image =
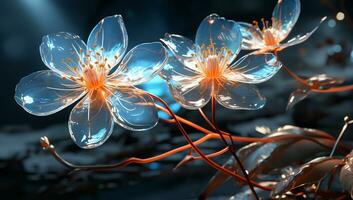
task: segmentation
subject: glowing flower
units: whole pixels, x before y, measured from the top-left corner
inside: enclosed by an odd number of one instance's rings
[[[126,129],[141,131],[154,127],[158,121],[158,115],[152,98],[145,92],[134,86],[150,80],[158,73],[167,60],[167,53],[164,47],[158,42],[140,44],[133,48],[123,57],[127,47],[128,37],[121,15],[114,15],[102,19],[94,28],[90,34],[86,45],[77,35],[62,32],[45,36],[40,47],[41,58],[50,70],[39,71],[23,78],[16,87],[15,98],[17,103],[30,113],[39,116],[45,116],[58,112],[76,101],[81,99],[71,112],[68,124],[71,137],[77,145],[83,148],[94,148],[105,142],[112,132],[114,121]]]
[[[303,35],[299,35],[289,40],[285,43],[281,43],[288,35],[294,26],[299,16],[300,12],[300,0],[279,0],[272,14],[272,23],[270,26],[269,21],[262,20],[262,29],[260,29],[258,22],[254,21],[254,25],[247,23],[239,22],[241,32],[243,36],[243,40],[242,49],[249,50],[259,50],[260,52],[275,51],[279,51],[285,48],[301,43],[305,41],[317,30],[319,26],[327,17],[322,18],[319,24],[311,31]]]
[[[265,99],[252,84],[264,82],[270,78],[280,69],[281,65],[274,54],[270,53],[260,54],[251,53],[244,56],[232,64],[241,48],[242,38],[239,28],[236,22],[224,19],[215,14],[211,14],[203,20],[198,29],[196,35],[195,44],[190,40],[182,36],[167,34],[161,41],[167,46],[174,56],[170,57],[168,63],[163,69],[160,74],[166,80],[170,90],[175,99],[184,107],[188,109],[197,109],[203,107],[213,96],[222,106],[232,109],[240,109],[255,110],[263,107],[265,103]]]

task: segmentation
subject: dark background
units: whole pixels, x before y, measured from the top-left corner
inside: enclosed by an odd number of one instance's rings
[[[83,199],[89,199],[91,194],[104,198],[113,195],[123,198],[142,199],[142,194],[148,194],[145,199],[183,199],[196,197],[214,172],[200,163],[197,167],[206,168],[199,173],[194,173],[197,168],[191,168],[178,174],[173,174],[172,167],[178,161],[178,157],[163,167],[167,176],[150,175],[147,184],[140,180],[147,175],[128,175],[128,180],[133,179],[132,184],[123,178],[127,173],[113,173],[104,179],[100,179],[92,175],[64,178],[60,172],[62,167],[54,164],[48,167],[42,162],[52,161],[46,154],[40,151],[37,141],[43,134],[50,135],[60,142],[58,146],[62,145],[65,152],[75,161],[83,154],[82,163],[111,162],[127,157],[122,155],[107,159],[104,154],[114,155],[114,152],[126,149],[134,149],[134,145],[141,147],[140,140],[152,140],[145,137],[152,137],[154,142],[171,142],[164,139],[155,139],[163,136],[155,134],[162,132],[167,136],[179,135],[176,129],[168,127],[162,123],[156,128],[146,134],[133,134],[126,132],[122,135],[115,136],[102,147],[88,152],[83,152],[74,145],[67,132],[66,123],[71,109],[69,108],[48,117],[38,117],[30,115],[16,104],[13,97],[16,83],[24,76],[36,71],[46,69],[40,58],[39,51],[42,35],[62,31],[77,33],[85,41],[93,27],[105,16],[119,14],[123,16],[129,38],[129,49],[140,43],[159,40],[166,32],[180,34],[193,39],[199,24],[203,18],[212,13],[216,13],[229,19],[249,22],[263,18],[270,19],[276,1],[264,0],[203,0],[197,1],[181,0],[165,1],[161,0],[149,1],[115,1],[111,0],[99,1],[80,0],[76,1],[50,0],[10,0],[0,2],[0,58],[1,68],[0,84],[1,88],[0,103],[0,147],[1,169],[6,176],[0,176],[1,188],[19,198],[26,198],[34,194],[33,198],[46,197],[59,193],[71,197],[83,196]],[[329,18],[307,42],[290,48],[280,54],[282,62],[300,75],[310,76],[322,73],[346,78],[346,84],[353,83],[352,17],[353,0],[302,0],[300,17],[290,36],[310,31],[324,15]],[[286,124],[317,128],[336,133],[341,125],[343,117],[353,113],[353,93],[326,94],[312,95],[288,112],[285,109],[289,94],[297,87],[284,71],[278,73],[273,79],[259,86],[268,100],[266,107],[259,111],[231,111],[220,108],[218,121],[221,127],[244,135],[253,134],[255,125],[265,125],[273,129]],[[199,117],[194,112],[182,110],[178,113],[194,121],[199,121]],[[100,187],[103,182],[123,182],[122,186]],[[336,14],[339,10],[345,13],[345,19],[341,21],[336,20]],[[231,186],[222,191],[227,194],[234,194]],[[152,148],[143,152],[149,155],[156,153]],[[48,169],[55,175],[47,178]],[[60,188],[51,188],[58,183],[62,184]],[[153,172],[156,166],[148,169]],[[92,184],[86,189],[86,183]],[[178,183],[174,188],[173,183]]]

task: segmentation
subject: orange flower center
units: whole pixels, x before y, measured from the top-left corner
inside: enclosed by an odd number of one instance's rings
[[[265,21],[263,17],[261,20],[262,24],[262,26],[260,27],[258,22],[257,21],[253,21],[253,25],[256,29],[260,29],[262,33],[263,41],[266,46],[274,46],[278,44],[278,40],[273,31],[276,30],[272,27],[278,27],[278,23],[277,20],[273,19],[272,20],[272,25],[273,26],[269,25],[269,21]]]
[[[78,59],[78,63],[80,70],[76,67],[72,68],[73,76],[63,76],[62,79],[66,79],[68,78],[73,81],[82,86],[85,90],[98,98],[98,96],[101,100],[105,100],[107,96],[111,95],[110,87],[118,85],[118,82],[113,84],[111,79],[109,79],[109,71],[112,66],[108,63],[108,59],[103,56],[104,48],[94,51],[89,50],[83,56],[83,48],[78,52],[82,55]],[[71,62],[73,58],[62,59],[63,64],[70,65],[65,62]],[[114,59],[119,59],[116,55]]]
[[[84,70],[82,74],[83,83],[84,83],[86,88],[89,90],[94,90],[102,88],[105,86],[106,73],[102,70],[99,70],[89,67],[85,69],[82,70]]]
[[[223,76],[224,67],[222,66],[220,66],[220,60],[218,56],[214,55],[207,57],[205,62],[202,68],[202,71],[206,79],[213,79],[211,80],[222,78]]]
[[[262,31],[263,33],[263,39],[264,43],[268,46],[272,46],[277,45],[278,42],[277,41],[270,30],[268,29],[266,29]]]
[[[212,88],[212,95],[214,95],[218,93],[218,89],[223,85],[227,78],[223,75],[225,74],[229,66],[229,62],[230,58],[233,54],[232,53],[229,49],[222,47],[221,49],[217,49],[214,44],[215,43],[210,42],[212,43],[207,47],[202,46],[201,48],[202,52],[202,58],[203,56],[202,62],[198,63],[198,68],[199,66],[200,71],[204,78],[201,84],[203,89]]]

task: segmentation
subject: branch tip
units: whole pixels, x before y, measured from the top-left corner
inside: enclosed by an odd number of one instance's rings
[[[344,121],[347,125],[349,122],[350,118],[347,116],[344,117]]]
[[[49,139],[45,136],[44,136],[40,138],[41,147],[45,150],[49,148],[53,148],[53,147],[50,143]]]

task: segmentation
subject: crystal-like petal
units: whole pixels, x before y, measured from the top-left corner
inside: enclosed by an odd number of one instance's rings
[[[195,69],[190,68],[181,63],[176,57],[171,54],[173,53],[169,53],[168,61],[167,62],[164,66],[160,72],[160,76],[164,79],[168,81],[174,80],[172,81],[178,81],[185,78],[186,77],[190,77],[190,78],[195,76],[200,75],[200,72]]]
[[[168,62],[165,66],[160,73],[161,77],[166,80],[170,91],[176,101],[180,104],[187,109],[197,109],[202,107],[207,104],[210,99],[210,95],[212,90],[212,86],[208,87],[204,81],[203,82],[204,77],[198,72],[186,67],[181,63],[173,56],[168,58]]]
[[[150,43],[146,43],[140,44],[131,49],[126,55],[121,63],[119,67],[121,71],[114,73],[110,79],[114,81],[115,80],[126,83],[130,85],[137,85],[148,81],[154,78],[160,71],[167,61],[168,56],[166,51],[160,42],[154,42]]]
[[[99,22],[94,28],[90,34],[88,40],[87,45],[89,49],[93,52],[93,55],[96,55],[102,59],[107,59],[106,63],[112,68],[120,62],[127,48],[128,42],[128,37],[126,29],[121,15],[114,15],[112,16],[106,17]]]
[[[100,90],[93,91],[83,99],[75,106],[71,112],[68,124],[71,137],[76,144],[80,147],[85,149],[89,149],[97,147],[104,143],[112,133],[114,124],[111,113],[105,100],[105,98]]]
[[[50,70],[43,70],[31,74],[21,79],[16,87],[15,94],[15,98],[16,102],[28,112],[34,115],[40,116],[44,116],[52,114],[57,112],[63,109],[71,104],[77,100],[84,95],[84,89],[74,82],[68,79],[64,79],[58,74]]]
[[[179,35],[171,34],[166,34],[164,38],[160,40],[168,47],[168,48],[178,60],[182,63],[187,67],[192,69],[196,69],[197,60],[197,56],[199,56],[200,52],[200,51],[199,47],[194,44],[193,41],[185,37]]]
[[[263,39],[262,34],[260,29],[255,27],[251,24],[243,22],[238,22],[242,36],[242,49],[246,50],[250,50],[259,49],[264,47],[263,43]]]
[[[304,42],[317,30],[323,21],[325,21],[326,17],[325,17],[321,19],[319,24],[311,31],[303,35],[298,35],[295,37],[282,44],[280,44],[277,48],[278,50],[282,50],[290,46],[296,45]]]
[[[202,78],[196,77],[192,79],[186,78],[188,79],[181,80],[178,82],[172,81],[168,82],[168,86],[175,100],[185,108],[194,110],[200,108],[201,108],[207,104],[211,98],[212,86],[208,86],[202,82]]]
[[[60,74],[64,76],[68,76],[79,77],[81,70],[81,63],[84,55],[86,51],[86,47],[85,43],[81,40],[79,36],[72,34],[64,32],[59,33],[47,35],[42,38],[42,42],[40,46],[40,54],[43,61],[47,67]]]
[[[239,26],[235,21],[229,20],[224,19],[226,18],[221,17],[216,14],[211,14],[203,20],[198,28],[196,35],[195,42],[198,46],[203,47],[209,47],[214,45],[216,49],[216,53],[222,52],[223,55],[228,57],[229,60],[228,63],[232,62],[240,50],[242,41],[242,35],[240,31]],[[230,52],[228,51],[232,52],[230,56],[226,55]]]
[[[272,16],[272,26],[274,30],[277,30],[275,34],[277,38],[278,43],[279,42],[286,38],[294,26],[299,16],[300,12],[300,0],[278,0],[278,2],[273,11]]]
[[[254,85],[244,84],[240,84],[228,82],[224,84],[222,88],[221,86],[216,95],[216,98],[217,102],[218,102],[225,107],[231,109],[254,110],[260,109],[265,105],[266,101],[265,97],[262,96],[258,90]]]
[[[235,82],[250,83],[252,84],[259,83],[266,81],[276,74],[282,66],[281,62],[277,60],[277,58],[274,54],[270,53],[259,54],[251,53],[244,56],[234,63],[228,73],[225,73],[225,76],[230,80]]]
[[[191,77],[184,76],[180,76],[178,81],[177,79],[177,81],[172,80],[168,81],[168,86],[170,90],[171,93],[177,102],[187,109],[197,109],[202,107],[206,105],[209,101],[211,97],[212,87],[212,85],[208,85],[203,81],[203,77],[199,76]]]
[[[123,127],[130,130],[139,131],[147,130],[152,128],[156,125],[158,121],[158,117],[157,110],[154,103],[153,99],[145,92],[136,88],[132,87],[120,87],[122,88],[110,89],[110,96],[106,99],[109,103],[110,108],[116,122]]]

